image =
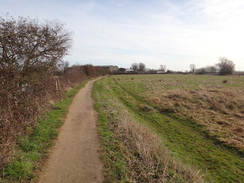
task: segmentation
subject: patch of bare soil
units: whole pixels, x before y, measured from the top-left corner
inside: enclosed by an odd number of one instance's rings
[[[91,91],[94,81],[91,81],[76,95],[70,108],[68,113],[67,118],[64,124],[60,129],[60,133],[55,145],[52,150],[49,158],[43,172],[40,176],[39,183],[96,183],[103,182],[103,166],[99,156],[100,145],[97,132],[96,119],[96,114],[93,108],[91,95]]]

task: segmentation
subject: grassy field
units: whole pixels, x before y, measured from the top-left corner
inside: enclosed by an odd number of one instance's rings
[[[106,163],[106,169],[108,182],[114,182],[123,180],[122,182],[208,182],[241,182],[244,178],[243,155],[244,143],[243,138],[244,126],[244,77],[233,76],[203,76],[181,75],[119,75],[105,78],[97,82],[94,87],[93,95],[96,101],[96,107],[100,115],[99,127],[104,149],[104,160]]]

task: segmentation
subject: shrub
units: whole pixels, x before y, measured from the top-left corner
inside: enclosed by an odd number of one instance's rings
[[[219,75],[232,75],[234,73],[235,69],[235,63],[234,65],[233,61],[226,59],[228,58],[220,57],[219,60],[219,64],[218,62],[217,66],[219,69]]]

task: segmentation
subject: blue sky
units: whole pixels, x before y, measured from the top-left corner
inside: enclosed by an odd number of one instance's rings
[[[12,17],[27,16],[41,20],[52,20],[56,19],[65,24],[65,28],[73,32],[73,45],[69,55],[63,59],[73,64],[114,65],[129,68],[132,63],[139,62],[145,63],[147,67],[157,69],[161,64],[166,66],[167,69],[184,71],[189,69],[189,64],[195,64],[197,68],[209,65],[215,65],[218,61],[219,57],[225,57],[233,61],[236,65],[236,70],[244,70],[244,52],[243,48],[244,38],[244,0],[122,0],[34,0],[0,0],[0,16],[4,16],[8,13]]]

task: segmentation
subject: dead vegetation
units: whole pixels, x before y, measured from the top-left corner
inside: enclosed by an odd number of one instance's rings
[[[109,103],[105,110],[109,120],[108,124],[110,128],[121,141],[123,145],[120,150],[126,155],[126,163],[128,170],[128,177],[130,182],[149,182],[153,183],[162,182],[199,182],[197,183],[204,182],[202,175],[199,171],[191,167],[184,165],[179,162],[174,160],[171,155],[169,150],[164,146],[161,138],[160,138],[144,125],[140,124],[131,116],[127,110],[125,110],[122,104],[113,100],[105,101]]]
[[[201,125],[203,125],[207,128],[210,135],[217,137],[222,142],[223,142],[229,146],[237,148],[239,151],[244,152],[244,102],[243,77],[233,76],[227,76],[223,77],[217,76],[196,76],[166,75],[163,77],[158,76],[156,77],[138,77],[129,83],[129,78],[124,78],[123,84],[121,79],[119,82],[123,85],[126,85],[126,87],[133,91],[141,91],[138,95],[142,97],[147,101],[157,106],[162,113],[173,113],[176,115],[183,116]]]
[[[184,116],[192,120],[197,122],[198,124],[206,126],[210,133],[215,136],[221,141],[229,145],[237,148],[242,151],[244,150],[244,96],[244,92],[242,89],[232,88],[220,88],[210,89],[201,87],[196,90],[178,89],[166,90],[160,93],[157,92],[158,96],[152,96],[148,98],[149,101],[159,106],[160,110],[163,112],[175,113],[178,115]]]
[[[177,116],[183,116],[201,125],[203,125],[208,129],[208,133],[227,145],[238,149],[242,154],[244,150],[244,134],[243,136],[244,128],[244,82],[243,77],[237,76],[212,76],[208,75],[204,76],[191,75],[187,76],[181,75],[175,75],[153,76],[148,75],[148,76],[136,76],[132,82],[129,76],[116,81],[130,92],[134,93],[149,103],[153,103],[162,113],[174,114]]]

